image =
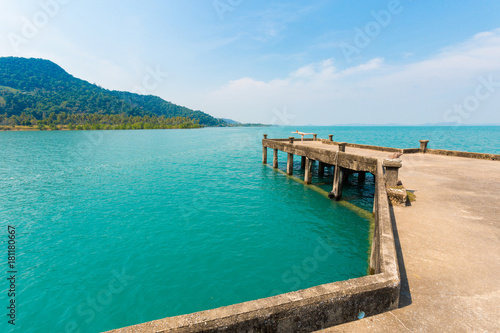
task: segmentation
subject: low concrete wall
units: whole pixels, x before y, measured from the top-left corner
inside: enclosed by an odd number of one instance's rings
[[[380,151],[397,152],[405,154],[423,153],[440,155],[461,157],[470,158],[492,160],[500,160],[500,155],[484,153],[467,152],[459,151],[436,149],[427,149],[424,151],[418,148],[408,148],[402,149],[398,148],[384,147],[368,145],[351,143],[346,143],[346,147],[375,150]],[[323,139],[317,139],[325,144],[334,145],[338,145],[339,142],[331,141]]]
[[[359,144],[351,143],[346,143],[346,147],[358,148],[363,149],[368,149],[380,151],[397,152],[403,153],[403,149],[387,147],[374,146],[370,145]],[[323,139],[318,139],[318,141],[320,141],[325,144],[334,145],[338,145],[339,142],[331,141]]]
[[[430,149],[426,149],[425,152],[427,154],[432,154],[441,155],[452,156],[470,158],[478,159],[493,160],[497,161],[500,160],[500,155],[492,154],[480,153],[468,152],[456,151],[448,150]]]
[[[400,290],[400,280],[388,201],[382,164],[378,162],[376,166],[376,185],[374,209],[375,219],[375,228],[370,261],[370,269],[374,274],[359,278],[336,282],[266,298],[184,315],[162,319],[111,331],[117,333],[174,332],[309,332],[356,320],[361,313],[369,316],[397,308]]]

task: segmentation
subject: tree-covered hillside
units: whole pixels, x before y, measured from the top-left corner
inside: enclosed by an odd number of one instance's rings
[[[72,76],[51,61],[40,59],[31,59],[11,57],[1,57],[0,62],[0,113],[6,119],[12,116],[21,116],[24,112],[24,116],[41,120],[48,118],[51,113],[57,114],[91,114],[151,117],[155,116],[169,118],[178,117],[189,118],[203,126],[227,126],[225,122],[200,111],[194,111],[188,108],[168,102],[156,96],[148,95],[148,96],[119,91],[111,91]]]

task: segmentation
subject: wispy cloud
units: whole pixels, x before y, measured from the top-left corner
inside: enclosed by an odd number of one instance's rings
[[[327,59],[323,61],[308,64],[292,72],[286,77],[263,81],[248,77],[234,80],[223,87],[210,93],[206,98],[206,104],[214,114],[237,110],[241,121],[265,121],[269,110],[278,105],[287,105],[292,112],[301,115],[294,120],[297,124],[304,123],[324,123],[325,119],[330,123],[360,122],[355,118],[357,114],[368,114],[364,120],[371,123],[404,121],[414,123],[433,121],[439,122],[446,107],[455,101],[461,99],[464,93],[477,85],[477,78],[481,75],[491,75],[500,82],[500,29],[490,31],[480,33],[461,43],[444,48],[438,53],[427,59],[402,65],[385,64],[382,58],[375,58],[363,64],[339,70],[335,65],[335,59]],[[499,118],[498,108],[486,102],[470,122],[479,122],[492,116]]]

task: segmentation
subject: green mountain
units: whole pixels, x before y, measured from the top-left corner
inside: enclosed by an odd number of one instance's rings
[[[201,111],[197,111],[165,101],[159,97],[150,95],[142,95],[120,91],[111,91],[72,76],[54,63],[43,59],[8,57],[0,57],[0,115],[13,116],[22,116],[33,117],[39,120],[48,118],[51,113],[70,115],[82,114],[111,115],[119,115],[123,117],[159,117],[172,118],[176,117],[189,118],[203,126],[227,126],[226,122]]]

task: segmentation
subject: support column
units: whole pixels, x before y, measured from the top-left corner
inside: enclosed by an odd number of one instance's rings
[[[278,168],[278,149],[274,149],[273,152],[273,168]]]
[[[344,168],[341,167],[337,165],[336,164],[335,168],[333,184],[333,188],[329,195],[330,198],[334,198],[337,201],[341,199],[342,193],[342,188],[343,182],[345,178],[344,174],[345,172]]]
[[[305,156],[301,156],[301,169],[304,169],[306,166],[306,158]]]
[[[329,139],[329,141],[333,141],[333,135],[328,135]]]
[[[312,180],[312,163],[313,161],[308,158],[306,158],[305,163],[305,169],[304,182],[307,184],[311,184]]]
[[[383,165],[385,169],[385,173],[386,185],[388,187],[392,187],[397,186],[398,178],[398,171],[402,166],[402,161],[398,159],[387,159],[383,160]]]
[[[325,164],[323,162],[319,161],[318,164],[318,173],[319,177],[323,177],[324,176]]]
[[[317,134],[313,134],[313,141],[317,141]]]
[[[360,183],[364,183],[366,179],[366,172],[358,172],[358,184]]]
[[[293,175],[293,157],[294,155],[290,153],[288,153],[287,160],[287,174],[289,175]]]
[[[427,149],[427,147],[429,140],[419,140],[420,144],[420,151],[421,153],[425,153]]]

